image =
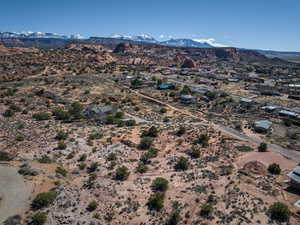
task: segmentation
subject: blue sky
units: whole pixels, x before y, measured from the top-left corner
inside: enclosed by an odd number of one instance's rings
[[[32,31],[53,32],[65,34],[79,33],[88,36],[108,36],[115,33],[128,34],[149,34],[157,38],[162,35],[166,37],[206,39],[212,38],[217,42],[232,46],[250,48],[295,51],[300,51],[300,0],[254,0],[248,1],[236,0],[156,0],[39,0],[1,0],[0,31]]]

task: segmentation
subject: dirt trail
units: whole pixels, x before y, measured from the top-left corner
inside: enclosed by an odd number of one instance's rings
[[[30,197],[30,189],[27,184],[25,184],[24,178],[19,174],[17,168],[11,167],[4,165],[0,165],[0,196],[3,198],[0,202],[0,225],[10,216],[18,214],[22,214],[28,206],[28,200]]]

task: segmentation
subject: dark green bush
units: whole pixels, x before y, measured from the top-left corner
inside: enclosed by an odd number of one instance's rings
[[[94,200],[92,201],[88,204],[88,205],[86,209],[90,212],[94,211],[94,209],[95,211],[98,206],[98,203]]]
[[[31,205],[32,208],[36,210],[50,206],[54,201],[56,199],[57,193],[54,191],[51,191],[47,192],[43,192],[38,194],[33,201]]]
[[[274,163],[270,165],[269,164],[268,171],[272,174],[279,175],[281,173],[281,169],[279,164]]]
[[[188,159],[184,157],[180,157],[177,161],[177,163],[176,163],[174,168],[175,168],[176,171],[183,171],[188,169],[189,167],[189,161]]]
[[[189,151],[189,155],[193,158],[199,158],[201,154],[199,149],[198,148],[194,148],[194,147]]]
[[[38,212],[32,216],[31,221],[31,225],[42,225],[46,223],[47,219],[47,213],[43,212]]]
[[[271,219],[282,222],[289,221],[289,220],[291,213],[287,205],[284,204],[280,202],[275,202],[274,204],[270,206],[269,211],[269,212]]]
[[[166,192],[168,188],[168,182],[169,184],[168,180],[167,180],[163,178],[159,177],[154,180],[153,181],[151,187],[153,191],[158,192]]]
[[[267,152],[267,144],[265,143],[261,143],[258,148],[258,152]]]
[[[138,149],[145,150],[146,150],[150,148],[153,144],[153,139],[150,137],[145,137],[143,138],[142,138],[138,147],[140,148]]]
[[[14,159],[12,158],[14,158],[12,154],[8,153],[9,152],[0,151],[0,161],[10,161]]]
[[[147,205],[150,210],[154,210],[159,211],[164,207],[164,203],[165,193],[163,192],[157,192],[153,194],[152,194],[149,199],[147,203]]]
[[[200,212],[200,216],[204,217],[208,217],[212,214],[213,210],[213,208],[211,204],[204,204],[201,208]]]
[[[166,224],[167,225],[177,225],[180,221],[181,220],[180,211],[179,209],[176,209],[172,211],[170,216]]]
[[[71,113],[70,115],[69,111],[64,110],[60,108],[56,109],[52,112],[52,114],[55,118],[57,120],[69,120],[71,117]]]
[[[134,120],[127,120],[125,123],[126,126],[135,126],[136,125],[136,121]]]
[[[158,136],[159,131],[158,130],[155,126],[151,126],[148,131],[144,131],[142,135],[142,137],[153,137],[153,138]]]
[[[186,132],[186,128],[182,126],[181,125],[179,129],[176,133],[177,136],[181,136],[185,134]]]
[[[40,121],[45,120],[49,120],[51,118],[49,113],[43,112],[38,113],[33,114],[33,116],[32,117],[37,120]]]
[[[13,110],[9,109],[7,109],[3,114],[4,117],[13,117],[15,113]]]
[[[66,140],[68,136],[68,133],[62,130],[59,130],[56,135],[55,139],[60,140]]]
[[[127,179],[130,174],[130,172],[129,172],[127,167],[123,166],[121,167],[120,167],[116,169],[115,178],[117,180],[123,181]]]
[[[58,142],[57,149],[62,150],[66,149],[67,147],[67,146],[63,140],[62,140]]]
[[[139,163],[136,169],[137,172],[140,173],[146,173],[148,169],[148,166],[143,163]]]
[[[67,173],[67,172],[63,167],[59,166],[60,167],[57,167],[55,171],[57,175],[58,174],[59,174],[65,177],[66,177]]]

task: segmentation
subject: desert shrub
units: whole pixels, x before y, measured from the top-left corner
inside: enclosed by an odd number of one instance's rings
[[[241,152],[249,152],[254,150],[249,146],[243,145],[241,146],[237,146],[236,149]]]
[[[124,118],[124,112],[120,111],[118,111],[117,113],[116,111],[115,118],[120,119]]]
[[[38,113],[33,114],[33,116],[32,117],[37,120],[39,121],[48,120],[50,119],[50,114],[45,112],[42,112]]]
[[[147,165],[143,163],[139,163],[136,169],[137,172],[140,173],[146,173],[148,169],[148,166]]]
[[[284,222],[285,221],[289,221],[289,220],[291,213],[288,207],[288,206],[283,203],[279,202],[276,202],[270,206],[269,211],[269,212],[271,219]]]
[[[38,194],[33,201],[31,205],[32,208],[36,210],[39,209],[44,208],[49,206],[53,203],[56,198],[57,194],[55,191],[51,191],[47,192],[43,192]]]
[[[18,106],[14,104],[13,104],[9,106],[9,109],[15,112],[21,112],[22,111],[21,107]]]
[[[47,155],[43,155],[40,159],[37,160],[41,163],[47,164],[52,163],[52,159],[48,156]]]
[[[149,129],[149,130],[143,132],[142,137],[153,137],[153,138],[158,136],[159,131],[158,130],[155,126],[151,126]]]
[[[57,131],[57,133],[55,137],[55,139],[60,140],[66,140],[68,136],[68,133],[62,130],[58,130],[60,131]]]
[[[147,150],[148,149],[153,145],[153,139],[150,137],[143,137],[140,142],[139,147],[138,145],[139,149],[143,150]]]
[[[109,153],[108,157],[107,155],[107,160],[110,161],[118,160],[117,159],[117,155],[115,153],[111,152],[112,153]]]
[[[76,119],[80,119],[82,116],[83,106],[82,104],[78,102],[73,102],[75,103],[72,103],[70,107],[68,112]]]
[[[201,134],[195,142],[195,144],[200,144],[204,147],[207,147],[208,145],[209,140],[210,138],[209,136],[205,134]]]
[[[24,141],[24,137],[20,135],[16,136],[15,140],[19,142],[20,142]]]
[[[134,120],[127,120],[126,122],[125,120],[125,125],[128,126],[135,126],[136,125],[136,121]]]
[[[3,114],[4,117],[13,117],[15,113],[13,110],[9,109],[7,109]]]
[[[154,180],[153,181],[151,187],[153,191],[157,192],[160,191],[158,192],[163,192],[167,191],[168,187],[168,182],[169,184],[168,180],[165,179],[161,177],[159,177]]]
[[[180,221],[181,220],[180,211],[179,209],[176,209],[172,211],[169,218],[166,223],[166,225],[177,225]]]
[[[180,157],[177,161],[177,163],[176,163],[174,168],[175,168],[176,171],[183,171],[188,169],[189,165],[189,161],[188,159],[184,157]]]
[[[150,210],[154,210],[159,211],[164,207],[164,203],[165,193],[163,192],[157,192],[153,194],[152,194],[149,199],[147,203],[147,205]]]
[[[89,139],[92,140],[101,139],[103,137],[103,133],[102,133],[98,131],[94,131],[89,135]]]
[[[189,155],[193,158],[199,158],[201,153],[200,154],[200,150],[198,148],[194,148],[194,147],[189,151]]]
[[[90,173],[94,172],[98,169],[99,165],[98,162],[93,162],[88,168],[88,172]]]
[[[207,217],[211,215],[213,211],[213,208],[211,204],[204,204],[201,208],[200,212],[200,216],[205,217]]]
[[[60,167],[57,167],[55,171],[57,175],[58,174],[59,174],[65,177],[67,174],[67,169],[66,171],[63,167],[59,166]]]
[[[34,214],[31,219],[31,223],[29,224],[34,225],[42,225],[46,223],[47,219],[47,213],[43,212],[38,212]]]
[[[180,126],[180,127],[176,133],[177,136],[181,136],[185,134],[186,132],[186,128],[182,126]]]
[[[187,85],[185,85],[180,92],[181,95],[187,95],[191,94],[192,91],[191,90]]]
[[[63,140],[62,140],[60,141],[59,141],[57,145],[57,149],[62,150],[66,149],[67,147],[67,146]]]
[[[117,122],[117,120],[113,115],[109,114],[111,115],[107,115],[106,118],[106,124],[113,125],[111,124],[116,124]]]
[[[163,114],[167,112],[167,109],[165,108],[161,108],[160,110],[160,114],[161,113]]]
[[[150,148],[147,152],[142,155],[140,159],[144,164],[146,164],[150,163],[150,159],[153,158],[155,158],[157,156],[158,150],[154,148]]]
[[[258,152],[267,152],[267,144],[265,143],[261,143],[258,147]]]
[[[86,160],[87,159],[87,155],[86,154],[82,154],[78,160],[80,162],[82,162]]]
[[[8,153],[9,152],[0,151],[0,161],[10,161],[14,159],[12,158],[14,158],[12,154]]]
[[[98,206],[98,203],[94,200],[92,201],[88,204],[88,205],[86,209],[90,212],[94,211],[94,209],[95,211]]]
[[[269,164],[268,171],[272,174],[273,174],[277,175],[281,173],[281,169],[279,164],[274,163],[270,165]]]
[[[115,179],[118,180],[123,181],[127,179],[130,174],[130,172],[129,172],[127,167],[123,166],[118,168],[117,167],[115,174]]]
[[[64,110],[60,108],[55,109],[52,113],[52,114],[55,118],[57,120],[69,120],[71,117],[71,113],[70,115],[69,111]]]

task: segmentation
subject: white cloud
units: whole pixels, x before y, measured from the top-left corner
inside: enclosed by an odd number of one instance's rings
[[[215,39],[214,38],[211,38],[207,39],[194,39],[192,40],[200,43],[208,43],[208,44],[213,46],[216,47],[227,47],[229,46],[219,43],[215,42]]]

